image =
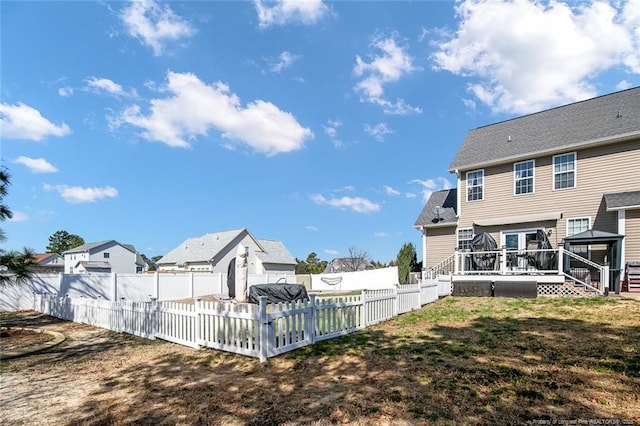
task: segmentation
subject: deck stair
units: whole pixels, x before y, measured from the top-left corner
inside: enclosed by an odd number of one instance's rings
[[[598,290],[592,287],[571,279],[567,279],[564,283],[563,288],[562,295],[569,297],[593,297],[601,295]]]

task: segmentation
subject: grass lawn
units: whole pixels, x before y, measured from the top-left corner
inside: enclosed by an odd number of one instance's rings
[[[640,300],[617,298],[565,299],[555,298],[521,299],[447,297],[420,309],[345,337],[324,341],[260,363],[254,359],[208,350],[197,351],[162,342],[136,339],[136,344],[112,347],[106,351],[84,352],[79,358],[42,355],[5,363],[2,375],[16,375],[28,383],[30,375],[44,382],[43,364],[52,374],[91,377],[91,384],[70,414],[49,414],[49,419],[61,418],[60,424],[78,423],[107,424],[151,423],[156,424],[242,424],[253,425],[345,423],[354,424],[422,424],[426,425],[553,424],[640,424]]]

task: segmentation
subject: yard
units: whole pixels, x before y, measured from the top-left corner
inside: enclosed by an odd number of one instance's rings
[[[446,297],[419,310],[341,338],[324,341],[260,363],[257,359],[208,350],[195,350],[158,340],[152,341],[59,320],[31,312],[0,316],[2,320],[64,332],[68,340],[44,353],[0,362],[0,424],[221,424],[263,425],[288,424],[552,424],[553,420],[587,424],[640,424],[640,300],[621,298],[563,299],[556,298],[518,299]]]

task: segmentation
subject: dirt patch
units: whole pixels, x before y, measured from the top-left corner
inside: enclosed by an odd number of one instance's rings
[[[54,339],[53,335],[29,329],[15,328],[0,328],[0,353],[13,351],[39,345]]]
[[[619,424],[640,424],[640,301],[612,300],[599,301],[447,298],[414,312],[345,337],[321,342],[260,363],[254,359],[206,349],[196,350],[157,340],[153,341],[31,314],[31,321],[67,334],[67,340],[48,352],[0,363],[2,388],[10,391],[0,392],[0,424],[31,425],[37,418],[39,424],[60,425],[84,424],[111,425],[140,424],[181,425],[201,424],[222,425],[374,424],[421,425],[533,424],[543,420],[592,420],[617,419]]]

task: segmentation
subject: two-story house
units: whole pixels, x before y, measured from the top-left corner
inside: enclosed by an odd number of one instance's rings
[[[542,230],[554,248],[560,246],[574,238],[580,244],[571,246],[571,251],[600,264],[609,263],[612,270],[620,270],[626,262],[640,260],[640,86],[474,129],[469,132],[450,165],[449,172],[456,175],[457,188],[433,193],[414,224],[422,232],[423,266],[430,269],[452,254],[454,250],[467,250],[474,235],[486,232],[495,239],[499,248],[524,250],[537,240],[537,230]]]
[[[84,244],[80,246],[66,251],[62,253],[64,257],[64,272],[67,274],[90,273],[117,273],[134,274],[140,272],[144,269],[145,264],[142,258],[133,245],[126,244],[122,244],[114,240]]]

